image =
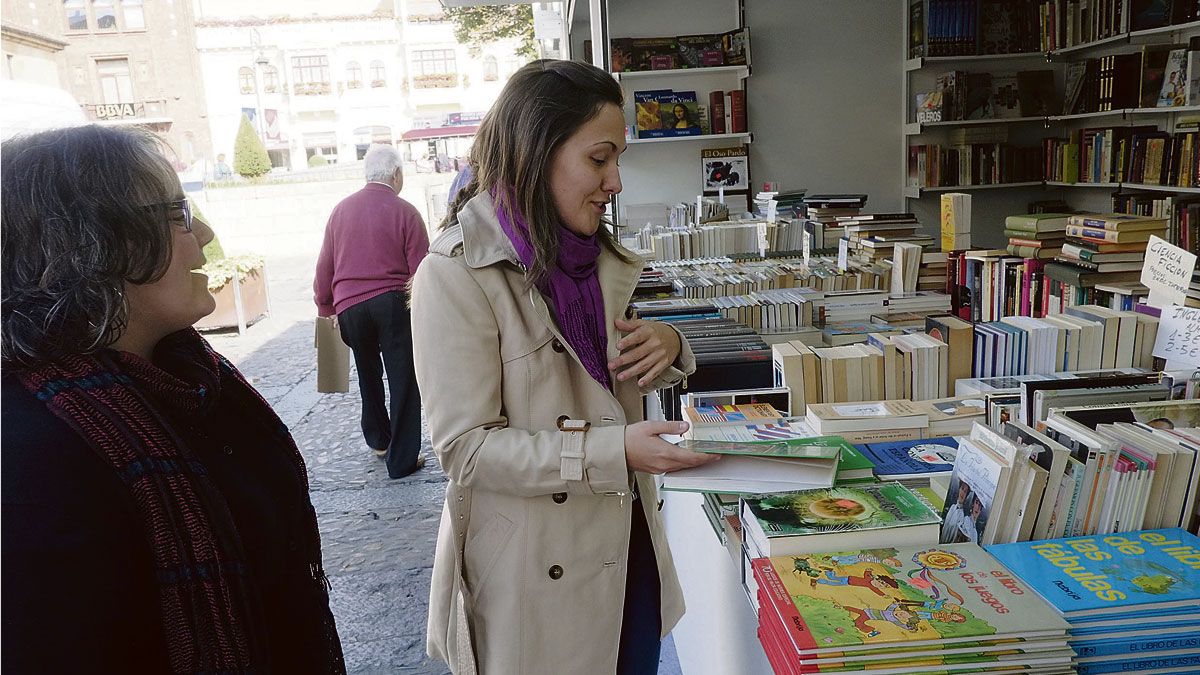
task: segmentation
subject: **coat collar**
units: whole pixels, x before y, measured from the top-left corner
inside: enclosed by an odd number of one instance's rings
[[[495,213],[492,196],[485,192],[473,197],[458,213],[458,223],[461,232],[464,262],[470,267],[477,269],[505,261],[520,266],[515,248],[501,228]],[[621,336],[614,326],[615,320],[626,316],[625,310],[631,300],[643,266],[631,252],[624,251],[634,262],[627,262],[616,255],[606,246],[602,246],[597,272],[604,304],[606,324],[609,328],[608,333],[607,358],[613,358],[620,355],[616,345]],[[557,337],[562,338],[541,295],[534,292],[534,306],[539,316]]]

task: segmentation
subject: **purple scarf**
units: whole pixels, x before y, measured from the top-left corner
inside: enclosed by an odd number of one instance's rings
[[[597,260],[601,251],[601,245],[597,236],[583,237],[563,227],[560,231],[559,251],[557,264],[549,268],[547,275],[536,287],[548,297],[559,327],[565,339],[575,352],[591,377],[607,389],[612,390],[606,355],[607,336],[603,300],[597,273]],[[501,228],[513,244],[519,260],[528,268],[534,256],[527,223],[519,214],[511,218],[504,207],[497,202],[496,212]]]

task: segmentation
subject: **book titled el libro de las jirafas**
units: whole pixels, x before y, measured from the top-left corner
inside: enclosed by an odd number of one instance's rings
[[[1170,608],[1193,614],[1200,613],[1200,538],[1180,528],[1164,529],[1005,544],[988,547],[988,551],[1033,588],[1066,618],[1074,622],[1090,617],[1119,614],[1121,619],[1154,614]]]

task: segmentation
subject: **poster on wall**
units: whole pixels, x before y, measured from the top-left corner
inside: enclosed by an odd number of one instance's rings
[[[750,178],[747,146],[706,149],[701,150],[702,185],[703,195],[715,195],[722,192],[727,195],[747,195],[749,192]]]

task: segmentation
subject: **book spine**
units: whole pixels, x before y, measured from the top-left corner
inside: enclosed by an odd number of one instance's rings
[[[709,104],[710,108],[709,115],[710,119],[711,133],[716,134],[727,134],[725,122],[725,95],[723,91],[714,91],[709,94]]]
[[[731,117],[732,125],[730,133],[745,133],[747,129],[747,117],[745,91],[741,89],[735,89],[730,92]]]
[[[772,565],[769,558],[752,560],[754,574],[766,599],[783,626],[789,640],[798,649],[804,648],[809,649],[817,646],[812,634],[802,629],[806,624]]]

